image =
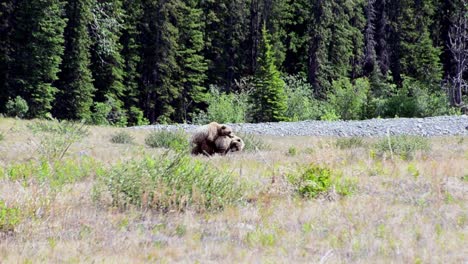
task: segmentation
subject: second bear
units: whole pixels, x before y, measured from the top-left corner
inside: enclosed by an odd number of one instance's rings
[[[244,141],[239,137],[235,135],[231,134],[230,136],[226,136],[218,137],[219,138],[215,141],[215,145],[216,147],[215,152],[219,154],[224,155],[230,152],[236,152],[241,151],[244,149],[245,145]]]
[[[230,136],[233,130],[228,126],[214,122],[209,123],[209,124],[202,126],[195,131],[191,138],[190,142],[192,146],[192,151],[190,152],[194,155],[203,154],[208,156],[213,155],[216,151],[216,145],[215,141],[220,137],[226,136]]]

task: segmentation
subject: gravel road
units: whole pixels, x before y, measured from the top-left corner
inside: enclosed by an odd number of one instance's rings
[[[230,124],[235,132],[240,132],[264,135],[285,136],[320,136],[343,137],[359,136],[368,137],[374,137],[385,136],[388,130],[391,135],[410,135],[433,136],[463,135],[468,136],[468,115],[462,115],[460,116],[444,116],[424,118],[404,118],[382,119],[374,119],[359,121],[308,121],[292,122],[264,123],[252,124],[248,123],[242,124]],[[180,124],[182,125],[153,125],[133,127],[131,129],[171,130],[172,131],[181,128],[190,133],[194,131],[198,126],[194,125]]]

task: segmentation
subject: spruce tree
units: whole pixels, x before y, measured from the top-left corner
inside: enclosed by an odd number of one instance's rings
[[[5,113],[5,106],[10,96],[10,90],[9,86],[11,71],[10,67],[12,59],[12,51],[11,47],[12,43],[12,36],[14,13],[16,7],[13,1],[7,1],[9,2],[2,3],[0,7],[0,35],[2,36],[0,39],[0,113]]]
[[[128,121],[129,125],[139,125],[145,123],[143,116],[143,112],[140,108],[141,91],[140,93],[141,67],[142,56],[141,37],[141,25],[143,13],[141,0],[123,0],[123,9],[125,12],[125,16],[122,34],[120,41],[122,45],[122,56],[124,60],[124,74],[125,72],[123,83],[126,88],[123,101],[128,112]]]
[[[202,12],[198,5],[196,0],[189,0],[180,5],[179,38],[178,60],[180,67],[180,72],[179,77],[182,88],[182,92],[179,100],[177,115],[175,120],[179,122],[186,122],[189,114],[197,112],[206,100],[206,89],[204,85],[206,78],[207,63],[202,54],[204,46],[202,28],[203,30],[202,17],[201,19]]]
[[[91,23],[92,17],[91,9],[94,5],[94,0],[69,0],[65,8],[68,21],[64,32],[65,40],[65,50],[57,87],[60,88],[55,101],[54,112],[56,117],[67,119],[80,119],[91,120],[91,107],[93,103],[93,96],[94,90],[92,75],[90,69],[90,49],[91,41],[88,30]]]
[[[257,64],[258,66],[255,75],[255,87],[252,96],[253,110],[252,117],[255,122],[273,122],[286,120],[285,114],[287,106],[286,105],[286,98],[284,90],[285,83],[280,77],[280,73],[277,69],[275,63],[275,57],[270,42],[269,35],[264,24],[262,31],[262,38],[260,44],[259,54]]]
[[[59,0],[20,0],[18,4],[14,31],[13,58],[10,77],[12,81],[10,88],[11,90],[10,96],[20,96],[27,101],[29,108],[28,117],[43,117],[51,110],[53,102],[57,89],[54,85],[62,58],[64,48],[63,47],[64,40],[63,35],[66,20],[63,15],[63,2]]]
[[[180,4],[178,0],[171,1],[163,0],[154,1],[148,0],[143,0],[143,6],[144,14],[143,18],[142,39],[142,49],[144,54],[142,64],[142,92],[144,111],[146,116],[151,123],[156,122],[170,122],[172,116],[176,110],[174,107],[175,100],[179,97],[181,90],[181,86],[177,85],[177,75],[180,71],[177,61],[178,39],[179,33],[177,28],[173,23],[178,20],[177,9]]]
[[[107,120],[110,124],[123,125],[127,125],[127,117],[123,101],[126,89],[123,84],[124,78],[124,61],[121,54],[122,48],[120,41],[123,19],[122,2],[119,0],[108,0],[96,2],[93,11],[94,21],[92,27],[93,38],[92,53],[92,61],[91,68],[93,75],[95,89],[96,87],[95,98],[95,102],[105,103],[111,106],[111,110],[107,116]]]

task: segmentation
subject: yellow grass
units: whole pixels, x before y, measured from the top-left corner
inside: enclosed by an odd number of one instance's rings
[[[27,215],[13,232],[0,233],[0,263],[170,263],[175,262],[226,263],[468,263],[468,136],[460,137],[431,138],[432,149],[428,154],[418,153],[414,160],[404,161],[397,157],[393,160],[375,157],[370,148],[337,149],[334,138],[298,137],[265,137],[272,146],[272,150],[211,158],[193,157],[230,169],[238,176],[255,186],[254,190],[245,194],[247,202],[216,212],[161,213],[136,209],[120,210],[93,202],[93,187],[95,180],[93,176],[55,191],[46,185],[33,182],[28,184],[0,178],[0,199],[10,206],[17,206]],[[307,200],[297,197],[287,186],[285,175],[310,162],[327,167],[357,181],[358,191],[347,197],[330,196]],[[123,129],[106,127],[91,127],[89,135],[82,141],[73,145],[67,156],[88,155],[110,167],[119,161],[162,152],[144,146],[144,138],[150,131],[127,130],[135,139],[135,145],[114,144],[110,142],[111,135]],[[14,163],[25,162],[35,158],[38,140],[26,127],[27,121],[0,118],[0,130],[6,137],[0,144],[0,167],[5,168]],[[298,153],[292,156],[287,152],[293,146]],[[368,146],[378,139],[365,139]]]

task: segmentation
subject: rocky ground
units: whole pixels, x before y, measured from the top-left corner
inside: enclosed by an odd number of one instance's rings
[[[382,119],[374,119],[359,121],[308,121],[292,122],[264,123],[252,124],[248,123],[242,124],[230,124],[236,132],[278,136],[320,136],[343,137],[359,136],[366,137],[377,137],[386,135],[387,131],[392,135],[408,135],[431,136],[468,135],[468,115],[462,115],[460,116],[445,116],[422,118],[404,118]],[[196,125],[180,124],[182,125],[153,125],[133,127],[131,129],[175,130],[181,128],[190,133],[194,131],[198,126]]]

